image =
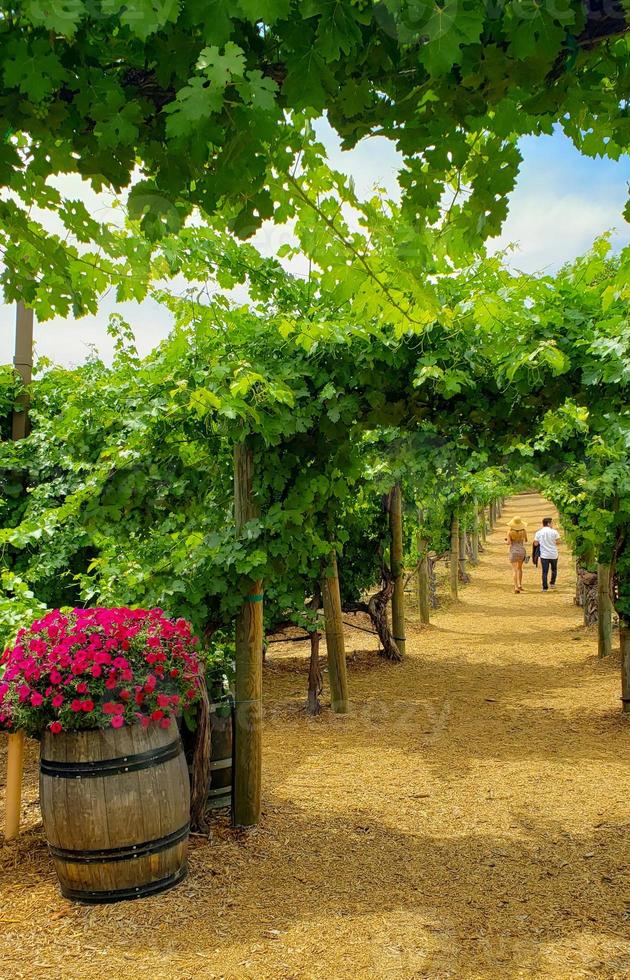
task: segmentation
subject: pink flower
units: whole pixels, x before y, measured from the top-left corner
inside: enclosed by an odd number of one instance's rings
[[[63,731],[63,727],[59,721],[55,721],[50,724],[49,728],[52,734],[58,734]]]
[[[0,663],[4,669],[0,685],[0,723],[5,728],[18,704],[35,731],[40,724],[39,709],[48,704],[55,711],[71,711],[80,718],[70,728],[94,726],[97,708],[118,727],[125,723],[126,704],[134,704],[138,724],[159,723],[166,729],[172,722],[174,712],[198,697],[195,678],[201,674],[190,623],[183,619],[169,620],[159,608],[152,610],[96,607],[63,613],[58,610],[48,613],[27,629],[20,630],[13,646],[0,653]],[[91,694],[92,678],[103,682],[109,699],[104,707]],[[65,730],[64,723],[56,719],[47,726],[52,730]]]
[[[111,726],[117,729],[123,727],[124,723],[124,718],[122,715],[118,714],[111,717]]]

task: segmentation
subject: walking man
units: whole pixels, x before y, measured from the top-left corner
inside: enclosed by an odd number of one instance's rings
[[[558,555],[557,545],[560,538],[559,532],[552,527],[552,518],[543,518],[542,526],[535,534],[534,539],[539,545],[539,552],[542,568],[542,590],[555,589],[557,575]],[[549,569],[551,572],[551,577],[548,584]]]

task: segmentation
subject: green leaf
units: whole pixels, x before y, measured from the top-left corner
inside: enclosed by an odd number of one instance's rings
[[[27,0],[22,5],[24,15],[36,27],[41,27],[67,37],[72,37],[75,33],[78,25],[87,14],[85,0]]]
[[[207,80],[199,77],[192,77],[184,88],[180,89],[175,101],[165,106],[164,110],[169,116],[166,123],[166,132],[169,137],[185,136],[195,132],[200,121],[204,120],[223,107],[224,91],[223,87],[210,85]]]
[[[237,6],[244,16],[253,23],[262,22],[267,25],[272,25],[277,21],[288,16],[291,8],[291,0],[237,0]]]
[[[458,0],[446,0],[444,6],[434,3],[432,13],[423,29],[429,41],[420,48],[420,59],[432,75],[440,75],[450,70],[453,65],[461,62],[463,45],[478,42],[483,26],[483,10],[468,8]]]
[[[142,40],[157,32],[170,21],[175,22],[179,11],[179,0],[101,0],[104,14],[119,17],[122,24],[129,28],[132,33]]]
[[[17,88],[27,96],[34,103],[40,102],[51,95],[67,77],[67,73],[60,60],[50,49],[47,43],[42,39],[37,39],[30,45],[23,39],[11,43],[8,47],[9,58],[4,63],[3,77],[5,85],[10,88]]]
[[[217,46],[210,46],[203,49],[200,54],[197,63],[198,70],[202,71],[212,84],[222,89],[234,78],[242,78],[245,67],[245,58],[243,50],[233,42],[228,42],[225,46],[222,54]]]

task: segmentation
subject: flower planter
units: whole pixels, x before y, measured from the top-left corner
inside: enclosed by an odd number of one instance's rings
[[[210,764],[210,786],[208,794],[208,806],[212,809],[230,808],[232,803],[233,732],[233,700],[230,694],[210,702],[211,755]]]
[[[190,796],[188,772],[181,742],[175,725],[165,730],[154,723],[145,729],[139,725],[113,729],[42,735],[40,769],[40,798],[44,829],[64,897],[80,902],[98,904],[153,895],[175,886],[185,877],[189,822]]]
[[[210,711],[209,718],[211,744],[209,770],[209,786],[207,798],[207,808],[213,810],[230,809],[232,802],[233,762],[233,717],[234,703],[232,694],[218,695],[209,690],[210,699],[209,706]],[[195,735],[182,723],[181,732],[189,773],[192,778],[193,758],[195,743]]]

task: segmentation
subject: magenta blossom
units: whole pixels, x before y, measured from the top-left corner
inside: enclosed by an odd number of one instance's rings
[[[11,731],[21,730],[38,738],[45,730],[53,733],[140,724],[145,727],[155,723],[166,729],[179,712],[188,708],[198,699],[201,673],[196,639],[187,620],[169,620],[161,610],[117,608],[76,609],[69,613],[54,610],[19,633],[13,646],[4,651],[0,660],[2,679],[0,683],[0,730]]]

